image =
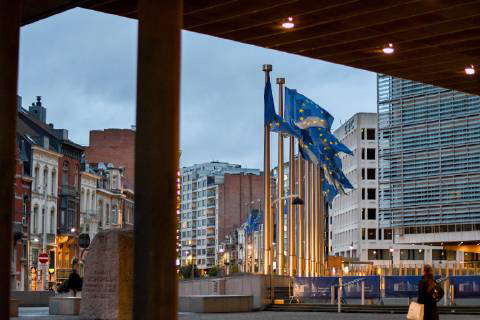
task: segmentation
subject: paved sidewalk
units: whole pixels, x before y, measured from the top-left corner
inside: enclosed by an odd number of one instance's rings
[[[342,313],[304,312],[253,312],[249,313],[214,314],[179,313],[178,319],[181,320],[298,320],[349,320],[405,320],[405,314],[364,314]],[[79,317],[73,316],[48,316],[48,308],[20,308],[20,318],[11,318],[11,320],[79,320]],[[475,315],[441,315],[439,320],[477,320],[480,318]]]

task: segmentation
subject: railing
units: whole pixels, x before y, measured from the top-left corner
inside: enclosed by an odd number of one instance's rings
[[[61,194],[64,195],[78,196],[78,191],[77,187],[72,186],[68,185],[62,185],[61,188]]]

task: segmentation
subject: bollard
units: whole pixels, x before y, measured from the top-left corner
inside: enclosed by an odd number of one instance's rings
[[[444,299],[443,297],[444,306],[447,306],[448,304],[448,287],[449,289],[448,283],[448,279],[444,281]]]
[[[361,284],[361,305],[365,305],[365,281],[362,281]]]
[[[454,298],[455,300],[454,293],[454,285],[452,285],[454,284],[450,285],[450,304],[451,306],[455,305]]]
[[[331,304],[333,305],[335,302],[335,286],[331,286]]]
[[[339,277],[339,281],[338,294],[338,298],[337,302],[338,308],[338,313],[341,313],[341,308],[342,292],[342,277]]]

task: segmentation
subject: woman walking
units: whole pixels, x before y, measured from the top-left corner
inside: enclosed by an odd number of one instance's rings
[[[424,305],[424,320],[438,320],[439,316],[437,307],[437,303],[443,296],[443,291],[436,281],[435,281],[432,267],[429,265],[425,265],[423,269],[423,274],[422,278],[419,283],[418,290],[418,303]]]

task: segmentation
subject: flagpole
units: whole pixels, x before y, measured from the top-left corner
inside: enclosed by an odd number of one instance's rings
[[[309,235],[310,241],[309,252],[310,275],[313,276],[314,274],[314,232],[314,188],[313,177],[314,167],[312,161],[309,164],[309,178],[308,176],[309,184],[309,220],[310,222]]]
[[[289,230],[288,234],[289,252],[289,276],[295,276],[297,272],[296,261],[296,215],[295,208],[292,197],[289,202]],[[295,194],[295,162],[294,155],[295,139],[291,136],[289,139],[289,183],[290,195]]]
[[[313,179],[313,195],[312,199],[313,203],[312,207],[313,209],[312,214],[313,212],[313,230],[312,234],[313,240],[312,250],[313,252],[312,256],[313,264],[313,272],[314,276],[318,276],[318,265],[317,267],[318,259],[318,250],[317,252],[318,246],[318,204],[317,200],[318,196],[317,171],[317,165],[313,163],[312,181]]]
[[[309,178],[308,180],[309,174],[309,162],[305,160],[305,175],[304,184],[305,204],[304,219],[305,223],[304,227],[305,249],[305,257],[304,255],[305,263],[305,276],[310,276],[310,262],[309,264],[310,256],[310,236],[309,238],[310,230],[310,214],[309,216],[310,208],[310,191]]]
[[[284,199],[284,171],[283,167],[284,163],[284,139],[282,134],[278,134],[278,156],[277,185],[278,199],[282,199],[278,203],[277,230],[277,266],[278,270],[277,274],[282,275],[284,274],[284,246],[285,242],[284,235]],[[279,87],[279,115],[282,119],[284,116],[284,102],[283,98],[285,79],[283,78],[277,78],[276,81]]]
[[[321,167],[318,167],[318,176],[319,194],[318,192],[319,198],[318,197],[319,209],[318,211],[319,215],[319,270],[320,275],[323,275],[324,269],[324,257],[325,247],[324,249],[325,232],[324,228],[325,224],[325,206],[323,190],[322,186],[323,184],[323,173]]]
[[[304,205],[299,205],[298,208],[298,276],[304,276],[304,249],[303,235]],[[300,154],[300,145],[301,144],[297,143],[299,152],[298,153],[298,172],[297,176],[298,188],[298,194],[301,199],[305,200],[304,193],[303,181],[304,167],[304,162]]]
[[[264,130],[264,274],[271,274],[272,272],[271,268],[273,263],[272,242],[273,242],[272,221],[271,200],[270,195],[271,189],[270,182],[271,184],[270,169],[270,129],[268,125],[264,125]],[[272,65],[266,63],[263,67],[263,71],[265,74],[265,84],[269,79],[269,74],[272,70]]]

